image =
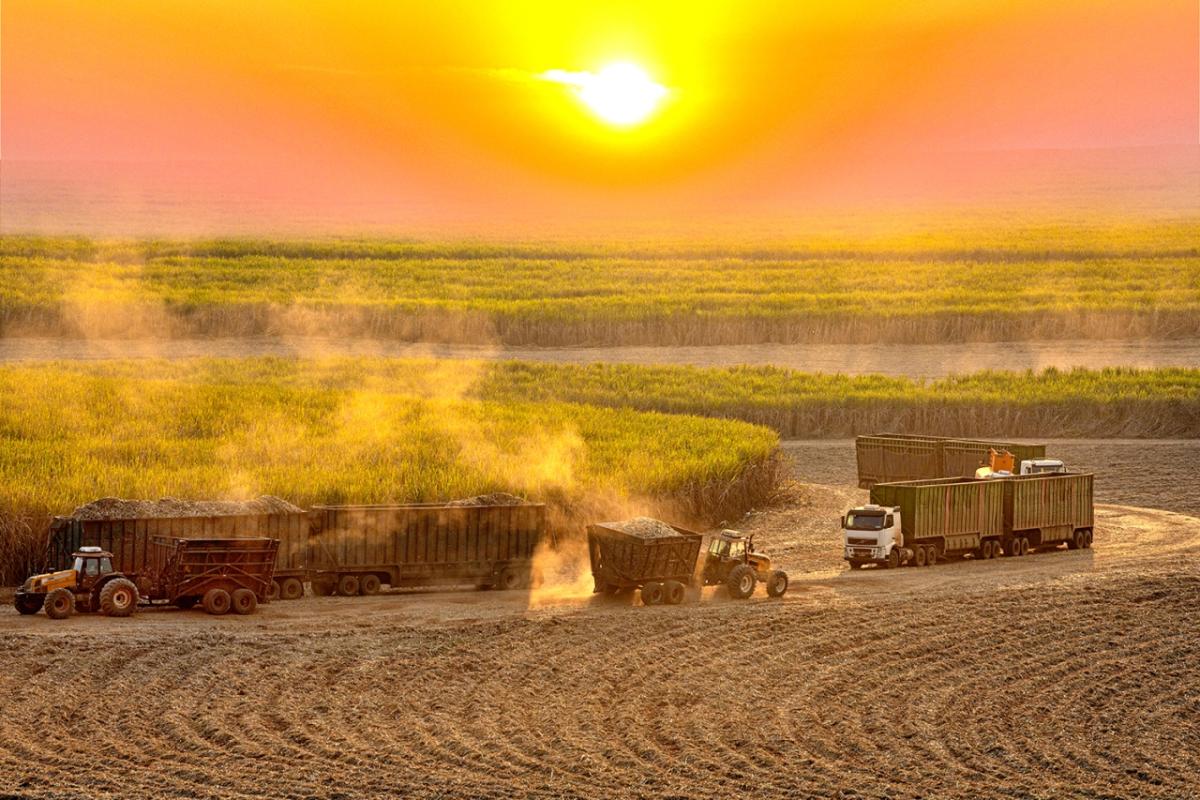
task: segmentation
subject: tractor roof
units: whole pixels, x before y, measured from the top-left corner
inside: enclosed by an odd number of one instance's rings
[[[102,548],[93,546],[84,546],[72,554],[72,558],[79,557],[89,557],[94,558],[103,557],[112,558],[112,552],[104,551]]]

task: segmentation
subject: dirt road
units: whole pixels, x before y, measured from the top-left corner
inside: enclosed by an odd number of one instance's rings
[[[836,514],[866,494],[853,489],[796,486],[780,505],[747,519],[746,526],[794,575],[786,598],[735,603],[710,592],[698,605],[646,608],[594,602],[586,593],[560,587],[531,598],[520,593],[434,592],[271,604],[254,617],[211,618],[199,612],[150,611],[128,621],[82,616],[58,623],[0,608],[0,796],[13,797],[629,797],[1163,797],[1195,797],[1200,772],[1200,518],[1117,506],[1099,508],[1095,549],[917,569],[847,572],[838,557]]]

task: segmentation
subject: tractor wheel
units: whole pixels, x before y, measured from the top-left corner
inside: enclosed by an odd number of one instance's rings
[[[685,586],[679,581],[669,580],[663,584],[664,598],[665,604],[676,605],[681,604],[685,598]]]
[[[135,612],[138,601],[138,592],[133,582],[124,578],[118,578],[110,581],[102,588],[99,600],[99,609],[104,616],[126,617]]]
[[[730,596],[734,599],[748,599],[753,593],[757,583],[757,579],[753,568],[747,564],[738,564],[730,571],[726,583]]]
[[[500,573],[496,588],[503,590],[515,590],[521,588],[523,583],[522,576],[515,567],[507,566]]]
[[[189,610],[195,607],[195,606],[200,599],[195,596],[184,596],[176,599],[174,603],[177,607],[185,610]]]
[[[311,583],[312,592],[314,596],[321,597],[326,597],[332,595],[335,590],[335,584],[332,580],[326,579],[314,579]]]
[[[74,595],[69,589],[60,588],[52,591],[47,594],[44,602],[44,606],[47,616],[53,619],[64,619],[72,615],[75,609],[75,600]]]
[[[774,598],[782,597],[787,591],[789,584],[789,580],[786,572],[779,570],[774,570],[770,575],[767,581],[766,590],[768,596]]]
[[[280,597],[282,600],[289,601],[297,600],[303,597],[304,591],[303,583],[297,578],[293,577],[289,577],[282,580],[280,584]]]
[[[936,565],[938,557],[937,553],[936,546],[929,546],[926,550],[925,566],[932,567]]]
[[[253,613],[257,607],[257,598],[251,590],[246,588],[240,588],[233,591],[231,598],[231,606],[233,611],[238,614],[245,615]]]
[[[207,591],[203,597],[202,604],[206,612],[213,615],[223,615],[229,611],[232,601],[229,592],[223,589],[218,588],[214,588]]]
[[[375,595],[381,590],[381,582],[377,575],[372,574],[362,575],[359,584],[359,591],[361,595]]]
[[[894,569],[900,567],[900,554],[897,548],[893,547],[889,554],[884,566],[889,569]]]
[[[918,546],[915,548],[914,559],[914,565],[917,567],[924,567],[926,564],[926,548],[922,546]]]
[[[665,592],[664,585],[656,582],[650,582],[641,587],[641,599],[644,605],[648,606],[661,604],[664,602]]]
[[[346,574],[339,577],[337,584],[337,593],[341,596],[349,597],[358,595],[360,582],[358,576]]]
[[[14,605],[19,614],[24,615],[28,615],[35,614],[42,609],[45,599],[45,595],[39,594],[28,594],[24,595],[17,595],[14,599]]]
[[[279,580],[272,580],[268,587],[266,598],[267,602],[273,602],[280,599],[282,592]]]

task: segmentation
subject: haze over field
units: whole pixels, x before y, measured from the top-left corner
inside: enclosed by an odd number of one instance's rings
[[[1035,3],[964,3],[947,0],[910,6],[866,0],[835,4],[620,2],[592,8],[538,2],[297,4],[273,0],[192,4],[185,13],[168,13],[154,0],[116,0],[104,4],[6,0],[3,10],[0,232],[156,233],[385,231],[549,234],[562,230],[658,232],[665,226],[709,230],[713,221],[781,229],[796,217],[827,211],[968,207],[1048,212],[1196,213],[1200,204],[1197,5],[1187,0]],[[606,110],[596,77],[613,64],[636,64],[651,88]]]

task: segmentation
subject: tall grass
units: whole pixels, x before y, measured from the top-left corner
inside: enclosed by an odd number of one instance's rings
[[[1101,336],[1172,337],[1200,335],[1200,223],[1182,222],[1114,230],[1037,228],[937,235],[815,239],[766,245],[741,243],[511,244],[338,240],[312,241],[110,241],[21,237],[0,237],[0,334],[104,336],[314,334],[445,342],[535,345],[783,342],[996,340]]]

